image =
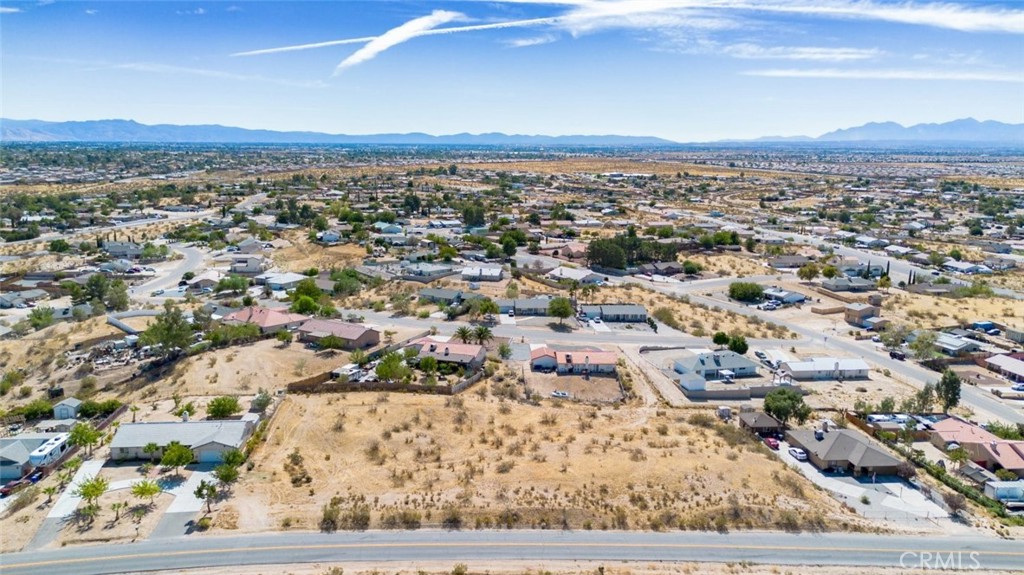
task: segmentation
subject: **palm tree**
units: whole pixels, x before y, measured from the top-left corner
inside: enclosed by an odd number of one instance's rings
[[[596,290],[596,287],[590,284],[587,284],[582,287],[580,291],[581,298],[586,301],[592,298]]]
[[[464,343],[467,343],[473,339],[473,330],[466,326],[461,326],[454,332],[454,337],[460,340]]]
[[[473,338],[477,341],[479,345],[484,345],[494,337],[490,329],[484,326],[480,326],[473,330]]]

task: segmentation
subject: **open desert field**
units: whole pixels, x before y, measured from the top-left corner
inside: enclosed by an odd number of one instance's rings
[[[326,506],[337,505],[339,527],[540,527],[584,529],[712,529],[716,528],[861,529],[868,527],[774,457],[738,428],[716,424],[709,411],[668,412],[639,406],[596,407],[543,401],[537,406],[505,398],[522,393],[520,386],[507,380],[481,385],[455,398],[425,395],[360,393],[286,397],[269,430],[266,445],[253,455],[254,469],[245,473],[232,499],[223,505],[214,521],[215,529],[241,532],[319,528]]]
[[[273,259],[276,266],[285,271],[302,272],[314,267],[322,270],[347,267],[359,264],[366,255],[365,249],[355,244],[348,244],[326,247],[311,243],[303,232],[289,232],[281,236],[291,242],[291,246],[274,252]]]
[[[1024,316],[1024,311],[1016,300],[1004,298],[953,298],[914,294],[893,290],[885,300],[883,307],[885,316],[897,323],[903,323],[918,328],[932,328],[966,324],[973,321],[985,319],[998,320],[1002,318],[1012,318]]]

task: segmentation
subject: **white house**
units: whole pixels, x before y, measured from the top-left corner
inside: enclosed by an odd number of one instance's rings
[[[59,420],[68,419],[73,419],[77,417],[82,401],[73,397],[69,397],[54,405],[53,410],[55,419]]]
[[[779,367],[780,372],[787,374],[794,380],[833,380],[864,379],[868,378],[870,367],[863,359],[853,358],[820,357],[802,361],[790,361],[781,363]]]
[[[603,277],[585,268],[572,268],[562,266],[548,272],[547,277],[556,281],[566,280],[571,281],[576,281],[582,284],[594,284],[603,281]]]
[[[162,456],[162,451],[170,442],[175,441],[191,449],[200,463],[222,463],[224,453],[230,450],[241,449],[253,430],[253,422],[246,420],[219,420],[215,421],[192,421],[121,424],[110,444],[111,459],[148,459]],[[151,443],[156,444],[159,448],[155,454],[145,453],[144,448]]]

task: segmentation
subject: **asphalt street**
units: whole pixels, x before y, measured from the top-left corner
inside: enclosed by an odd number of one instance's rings
[[[914,569],[925,558],[934,564],[936,556],[969,570],[974,565],[987,570],[1020,570],[1024,562],[1024,547],[1019,542],[994,538],[942,537],[848,534],[799,534],[768,532],[736,532],[727,534],[696,532],[506,531],[450,531],[427,530],[402,532],[278,533],[223,537],[196,534],[173,540],[150,541],[121,545],[75,546],[49,550],[7,554],[0,557],[0,570],[7,575],[97,575],[127,572],[228,566],[360,561],[385,565],[390,562],[436,561],[468,564],[472,568],[474,562],[562,560],[748,562],[763,564],[874,566]]]

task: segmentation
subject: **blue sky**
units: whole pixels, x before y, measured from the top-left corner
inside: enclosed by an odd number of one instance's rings
[[[937,122],[966,117],[1024,123],[1024,1],[748,0],[611,0],[414,2],[397,0],[320,2],[146,1],[121,2],[0,0],[0,116],[19,119],[72,120],[126,118],[145,123],[210,123],[255,128],[358,134],[382,132],[580,134],[654,135],[680,141],[819,133],[872,121]]]

